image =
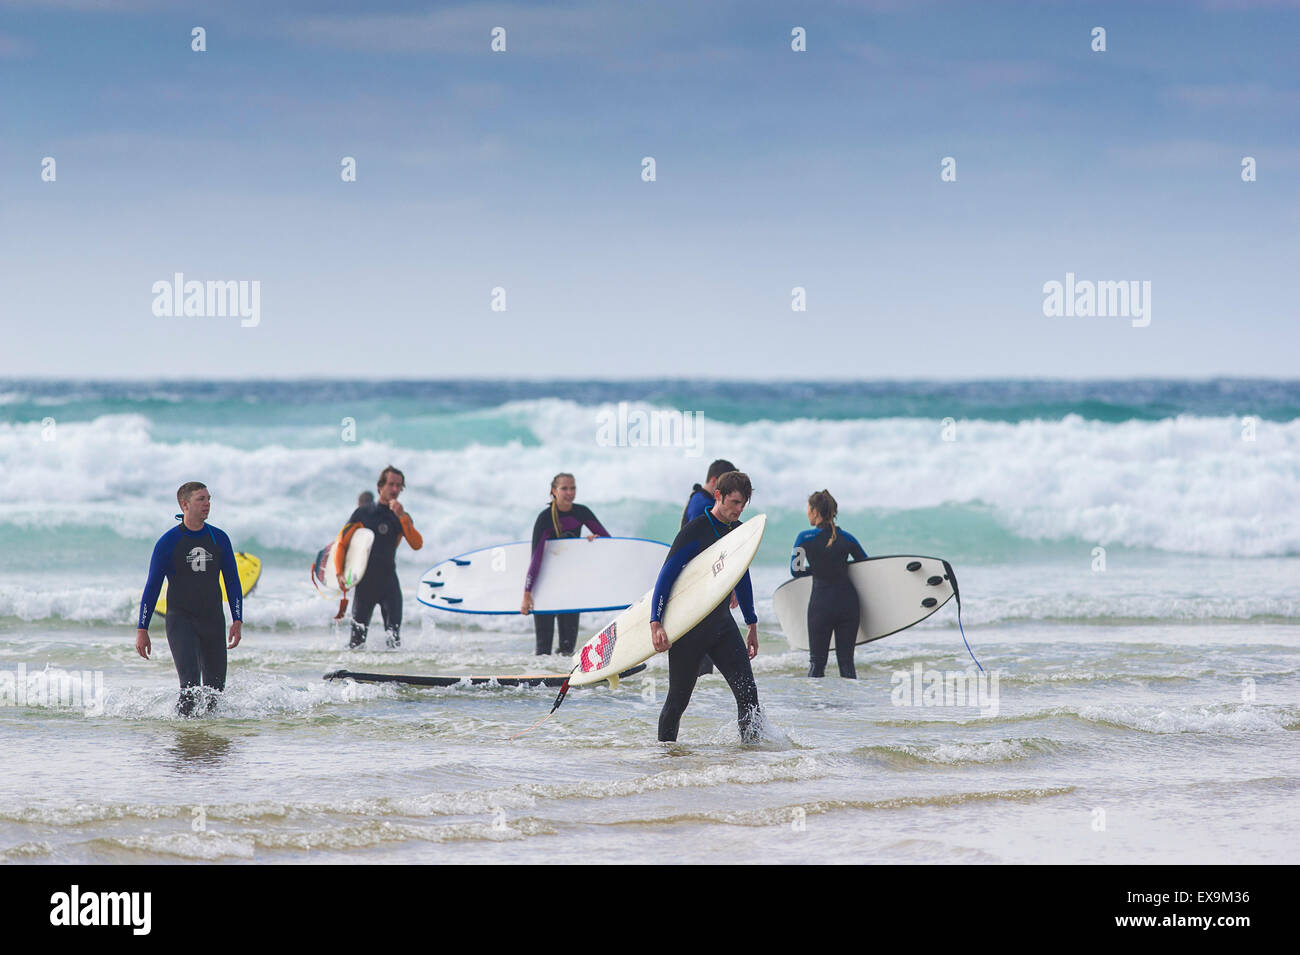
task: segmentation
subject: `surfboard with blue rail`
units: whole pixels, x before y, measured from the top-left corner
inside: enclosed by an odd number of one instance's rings
[[[598,537],[590,541],[581,537],[546,541],[540,568],[533,590],[533,613],[554,614],[623,610],[652,586],[666,557],[668,544],[640,538]],[[530,542],[516,541],[467,552],[437,563],[420,580],[417,597],[421,604],[442,611],[466,614],[520,614],[524,582],[533,555]]]

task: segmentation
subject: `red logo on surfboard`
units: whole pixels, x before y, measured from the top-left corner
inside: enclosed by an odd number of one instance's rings
[[[580,669],[585,673],[604,668],[608,663],[613,651],[614,645],[617,637],[616,622],[612,622],[606,629],[602,631],[586,645],[582,649],[580,657]]]

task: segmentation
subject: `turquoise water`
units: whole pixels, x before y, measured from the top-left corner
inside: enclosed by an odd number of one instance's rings
[[[2,381],[0,392],[0,741],[8,758],[0,792],[0,858],[10,862],[551,861],[557,853],[593,861],[1294,861],[1300,685],[1300,384],[1293,382],[645,383],[547,382],[121,384]],[[667,675],[663,659],[617,690],[575,691],[554,719],[517,742],[505,740],[547,712],[553,695],[543,690],[457,687],[435,691],[325,683],[320,676],[335,667],[428,673],[535,672],[530,623],[515,616],[468,622],[417,605],[415,581],[447,555],[526,536],[556,470],[575,472],[579,496],[615,534],[671,539],[689,488],[717,455],[736,461],[756,485],[749,513],[768,513],[769,528],[753,572],[762,646],[755,668],[769,721],[760,747],[739,746],[730,694],[717,676],[702,680],[675,747],[653,742]],[[770,608],[810,491],[828,486],[841,502],[841,521],[874,553],[925,553],[950,559],[961,581],[965,632],[987,673],[998,675],[998,711],[897,698],[909,674],[975,673],[950,605],[919,626],[858,650],[859,682],[807,680],[805,658],[788,650]],[[212,521],[264,561],[264,577],[245,603],[245,640],[232,654],[229,688],[211,719],[185,722],[171,716],[176,680],[159,626],[152,662],[135,657],[133,622],[152,542],[173,523],[175,486],[200,479],[213,491]],[[390,462],[408,475],[403,501],[427,542],[422,552],[398,551],[406,620],[402,650],[353,652],[308,580],[308,563]],[[698,415],[691,438],[648,445],[607,439],[622,402],[625,410]],[[584,615],[584,634],[604,618]]]

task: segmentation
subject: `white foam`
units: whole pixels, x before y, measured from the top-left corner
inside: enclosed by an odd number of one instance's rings
[[[536,434],[540,446],[483,443],[441,452],[366,440],[302,449],[271,444],[247,449],[214,442],[161,443],[152,439],[150,422],[140,415],[110,415],[88,423],[61,423],[54,441],[43,440],[40,423],[0,426],[0,523],[40,529],[75,524],[105,527],[132,539],[152,540],[170,525],[175,489],[185,479],[203,479],[214,493],[212,520],[238,541],[255,537],[260,545],[314,554],[346,520],[360,490],[372,488],[378,469],[391,461],[407,472],[405,502],[431,546],[418,558],[399,550],[415,566],[491,542],[527,538],[536,513],[546,504],[549,479],[561,467],[576,473],[580,496],[615,533],[635,533],[651,511],[680,505],[710,459],[724,453],[750,473],[756,487],[753,510],[799,511],[812,487],[830,486],[846,510],[904,511],[960,503],[985,506],[1007,530],[1026,539],[1079,540],[1192,554],[1254,556],[1300,553],[1300,422],[1258,422],[1254,441],[1242,441],[1238,419],[1183,416],[1159,422],[1102,423],[1071,416],[1059,421],[957,422],[955,441],[942,441],[939,422],[915,419],[757,421],[739,425],[704,420],[699,456],[680,448],[604,447],[597,443],[600,407],[549,399],[508,404],[496,412]],[[58,488],[56,508],[49,489]]]

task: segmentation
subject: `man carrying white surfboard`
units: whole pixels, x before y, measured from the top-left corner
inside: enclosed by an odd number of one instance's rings
[[[749,631],[744,643],[730,611],[728,598],[724,598],[702,621],[671,645],[662,623],[669,593],[680,572],[693,558],[742,524],[738,518],[752,495],[752,484],[745,474],[733,471],[719,477],[714,492],[715,506],[687,523],[676,536],[656,583],[651,602],[650,629],[655,651],[669,653],[669,691],[659,718],[658,740],[676,741],[681,717],[693,693],[702,658],[707,654],[728,683],[736,699],[739,731],[743,743],[758,739],[760,711],[756,684],[749,661],[758,653],[757,619],[753,606],[753,589],[747,570],[734,590]]]
[[[223,692],[227,669],[227,650],[238,646],[242,632],[242,591],[233,548],[226,533],[206,522],[211,506],[208,488],[199,482],[187,482],[176,491],[182,522],[163,535],[154,547],[146,585],[141,599],[136,640],[137,653],[148,660],[152,649],[148,629],[165,577],[168,583],[168,606],[165,620],[166,636],[181,685],[177,714],[184,716],[193,715],[200,702],[200,686]],[[223,576],[232,619],[227,643],[218,574]],[[209,695],[203,702],[203,710],[210,709],[216,700]]]
[[[399,648],[402,613],[402,596],[395,566],[395,553],[402,540],[406,540],[413,550],[420,550],[423,542],[411,519],[397,499],[404,488],[404,474],[390,465],[382,471],[377,483],[378,501],[355,509],[344,528],[355,524],[372,530],[374,537],[364,575],[354,590],[352,626],[349,649],[359,648],[365,641],[376,604],[380,609],[389,648]],[[340,578],[340,588],[345,584]]]

